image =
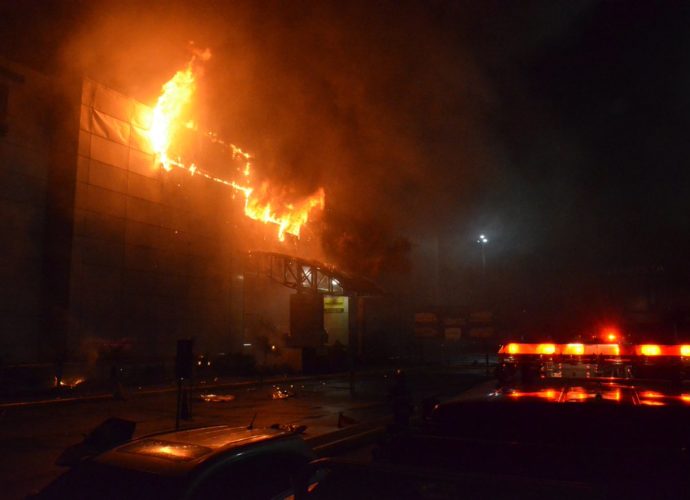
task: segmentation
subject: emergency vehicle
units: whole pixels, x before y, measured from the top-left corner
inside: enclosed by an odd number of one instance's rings
[[[690,344],[663,345],[659,344],[593,343],[528,343],[510,342],[500,347],[496,378],[503,387],[513,384],[529,384],[538,379],[569,378],[595,379],[646,380],[668,381],[677,384],[690,377]]]
[[[426,422],[408,432],[393,436],[381,447],[380,456],[393,464],[420,467],[483,478],[486,490],[473,490],[478,497],[495,498],[493,486],[499,484],[504,497],[554,498],[554,490],[560,498],[675,498],[686,496],[690,488],[690,385],[686,385],[690,364],[690,344],[665,345],[649,343],[639,344],[617,338],[589,342],[551,343],[507,342],[498,351],[497,382],[487,382],[485,391],[475,391],[476,397],[463,397],[437,404]],[[507,481],[520,478],[522,487]]]

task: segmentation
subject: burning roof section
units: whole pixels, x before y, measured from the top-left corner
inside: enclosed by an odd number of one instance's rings
[[[244,196],[244,214],[252,220],[278,225],[278,239],[283,242],[287,233],[299,238],[302,226],[308,222],[311,212],[316,209],[323,209],[325,205],[325,194],[323,188],[319,188],[311,195],[301,198],[296,198],[285,195],[288,190],[265,180],[256,186],[253,177],[253,156],[235,145],[222,139],[213,131],[202,131],[195,122],[189,109],[196,91],[202,64],[212,56],[208,48],[204,51],[197,51],[185,68],[179,71],[163,86],[161,94],[152,112],[148,137],[159,164],[166,172],[175,167],[185,170],[192,176],[200,176],[228,187]],[[229,167],[223,175],[210,173],[204,165],[186,160],[175,143],[178,133],[185,128],[199,133],[212,143],[219,145],[226,153]]]
[[[134,147],[139,151],[154,155],[156,167],[165,172],[170,172],[175,168],[183,170],[193,177],[198,177],[230,188],[233,197],[238,194],[244,198],[244,215],[256,221],[277,226],[278,241],[284,241],[287,234],[299,238],[303,227],[308,221],[313,211],[323,209],[325,205],[325,192],[321,187],[307,197],[295,197],[288,186],[275,185],[266,179],[255,180],[254,156],[238,146],[222,139],[216,132],[202,130],[194,120],[193,99],[196,93],[202,65],[210,57],[210,51],[201,52],[197,52],[185,68],[176,72],[169,81],[164,84],[158,100],[152,108],[138,104],[131,108],[98,112],[92,116],[82,116],[82,123],[88,121],[98,135],[118,143]],[[208,160],[208,152],[212,149],[223,158],[220,162]]]

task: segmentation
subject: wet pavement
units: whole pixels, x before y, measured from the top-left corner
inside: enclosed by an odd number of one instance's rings
[[[6,408],[0,414],[0,482],[3,486],[3,499],[21,498],[41,488],[64,470],[54,465],[54,461],[64,448],[80,441],[87,432],[109,417],[119,417],[137,422],[135,437],[174,428],[175,422],[176,394],[165,392],[121,400],[99,400],[30,407]],[[379,420],[391,412],[387,394],[390,379],[384,372],[358,377],[353,396],[348,379],[307,380],[299,382],[207,390],[204,386],[195,391],[191,408],[192,420],[181,420],[181,428],[223,424],[235,426],[247,426],[255,416],[254,425],[258,427],[279,423],[307,424],[305,438],[310,439],[336,431],[345,426]],[[417,401],[429,395],[448,396],[459,394],[485,380],[482,370],[446,370],[419,369],[409,373],[409,383],[413,396]],[[217,397],[207,402],[200,398],[200,394],[213,394]],[[290,395],[285,398],[273,398],[277,389]]]

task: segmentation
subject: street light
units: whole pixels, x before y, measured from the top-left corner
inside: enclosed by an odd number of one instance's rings
[[[481,233],[478,238],[477,241],[481,249],[482,267],[482,285],[483,297],[482,301],[487,309],[488,310],[490,309],[489,300],[488,286],[486,278],[486,263],[485,248],[489,241],[485,234]],[[486,362],[487,376],[489,373],[489,348],[488,341],[485,337],[484,342],[485,356]]]
[[[481,249],[482,265],[482,273],[485,274],[486,269],[486,265],[485,248],[489,241],[485,234],[480,234],[478,240],[477,238],[477,243],[479,244]]]

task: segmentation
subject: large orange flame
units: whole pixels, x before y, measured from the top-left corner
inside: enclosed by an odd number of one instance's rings
[[[163,86],[163,91],[153,111],[152,125],[150,131],[150,137],[152,148],[157,155],[163,168],[168,171],[172,169],[170,160],[168,156],[168,152],[184,110],[190,102],[196,88],[196,79],[190,61],[185,70],[179,71]]]
[[[244,213],[247,217],[266,223],[278,224],[278,237],[280,241],[284,241],[286,233],[299,237],[302,226],[308,222],[310,212],[316,208],[323,209],[325,204],[325,194],[322,187],[310,196],[295,203],[281,202],[280,198],[271,196],[269,183],[263,183],[260,188],[251,192],[246,198]]]
[[[233,144],[224,141],[212,132],[205,133],[210,141],[225,147],[233,160],[243,162],[241,173],[244,179],[241,183],[220,178],[209,173],[193,163],[187,164],[181,159],[171,159],[169,151],[177,131],[182,127],[197,128],[192,121],[184,122],[183,118],[195,92],[198,73],[195,63],[198,55],[203,60],[207,60],[211,55],[209,50],[196,54],[183,70],[178,71],[162,88],[162,92],[153,111],[152,125],[149,134],[150,143],[162,168],[167,171],[172,170],[173,166],[187,171],[192,175],[197,175],[232,188],[245,196],[244,212],[247,217],[265,223],[277,224],[278,228],[278,239],[284,242],[286,233],[299,238],[302,226],[308,222],[311,212],[315,209],[323,209],[325,205],[325,194],[322,187],[308,197],[296,200],[284,196],[284,190],[276,189],[267,182],[263,182],[257,190],[252,185],[252,155]]]

